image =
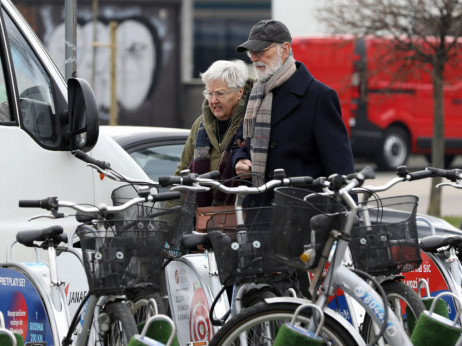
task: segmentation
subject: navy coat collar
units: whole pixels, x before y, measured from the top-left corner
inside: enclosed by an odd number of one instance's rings
[[[302,96],[306,93],[309,86],[312,82],[314,78],[304,65],[300,62],[296,62],[297,70],[283,85],[273,90],[273,98],[271,122],[271,126],[275,125],[291,112],[300,103]]]

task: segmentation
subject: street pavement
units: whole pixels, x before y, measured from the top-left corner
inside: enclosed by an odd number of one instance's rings
[[[411,194],[419,197],[418,212],[426,214],[428,209],[432,179],[422,179],[422,180],[400,183],[386,191],[379,193],[379,196],[384,197],[400,195],[406,195]],[[462,190],[456,189],[452,187],[441,187],[442,191],[442,216],[462,216]],[[391,179],[397,175],[393,172],[382,172],[376,171],[376,178],[373,180],[366,181],[365,185],[382,185],[386,183]],[[425,159],[425,158],[418,156],[412,156],[408,163],[409,170],[414,171],[422,169],[429,165]],[[462,159],[457,158],[452,166],[462,168]],[[356,163],[356,169],[360,169],[369,163]],[[373,164],[370,165],[375,168]]]

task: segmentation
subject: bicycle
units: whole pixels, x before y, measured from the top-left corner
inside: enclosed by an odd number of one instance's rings
[[[424,279],[428,286],[427,298],[434,297],[443,292],[450,292],[456,295],[457,297],[462,298],[462,267],[460,261],[460,254],[462,243],[462,232],[449,234],[441,234],[437,233],[432,223],[423,216],[419,220],[423,223],[428,226],[430,235],[423,237],[420,241],[424,269],[420,272],[413,273],[413,276],[407,275],[406,279],[413,283],[417,283]],[[444,182],[437,185],[437,187],[450,186],[458,189],[462,189],[462,171],[459,169],[440,169],[432,167],[428,167],[424,170],[432,177],[440,177],[445,178],[451,181],[450,183]],[[443,298],[446,302],[448,315],[453,320],[460,308],[449,295]]]
[[[310,287],[313,302],[325,312],[329,298],[339,286],[355,303],[359,304],[381,329],[376,337],[383,336],[388,343],[394,345],[412,345],[402,323],[394,313],[392,308],[384,303],[386,297],[377,281],[376,286],[382,294],[378,294],[361,276],[374,282],[374,278],[363,272],[359,277],[356,270],[343,266],[342,261],[348,248],[352,228],[357,220],[358,205],[351,196],[353,189],[363,184],[364,180],[375,177],[371,168],[367,168],[358,173],[345,176],[336,175],[326,179],[326,186],[333,190],[329,193],[308,195],[305,199],[309,203],[311,198],[328,198],[335,206],[333,198],[340,204],[332,210],[321,209],[321,203],[316,206],[322,212],[311,219],[311,233],[316,236],[312,241],[303,239],[301,252],[298,246],[300,239],[294,242],[296,248],[274,253],[270,258],[282,261],[295,267],[303,267],[307,270],[314,270],[316,280]],[[271,298],[266,300],[266,304],[250,308],[228,321],[216,334],[209,345],[231,345],[239,341],[240,345],[264,344],[263,339],[269,342],[274,339],[281,323],[288,322],[298,306],[309,301],[284,298]],[[346,324],[331,323],[326,317],[325,322],[330,327],[325,329],[333,333],[328,335],[321,332],[324,341],[336,344],[363,344],[364,340],[355,334],[344,335],[341,328]],[[304,312],[299,315],[303,325],[314,331],[317,327],[310,312]],[[309,243],[310,247],[303,249],[303,244]],[[298,256],[303,251],[303,262]],[[280,232],[280,229],[272,228],[273,232]],[[259,337],[253,341],[251,337]],[[343,208],[346,204],[348,211]],[[332,338],[332,334],[338,338]],[[328,234],[327,238],[322,236]]]
[[[52,343],[68,345],[75,341],[76,345],[88,345],[91,331],[95,331],[93,343],[101,342],[106,345],[126,345],[138,331],[132,312],[126,304],[127,300],[125,294],[142,291],[152,291],[158,289],[155,273],[160,271],[163,262],[165,230],[161,222],[155,219],[154,202],[179,198],[179,193],[151,194],[149,190],[143,190],[140,195],[119,206],[88,206],[59,200],[55,196],[41,200],[24,200],[19,202],[20,207],[42,208],[51,211],[45,217],[62,218],[70,215],[60,212],[60,208],[69,208],[77,211],[76,218],[81,224],[75,232],[79,236],[81,249],[76,249],[72,243],[67,246],[58,246],[62,242],[67,243],[67,236],[60,225],[31,231],[22,231],[17,234],[17,241],[24,246],[46,249],[48,254],[48,274],[43,283],[37,280],[32,270],[23,264],[9,263],[3,265],[10,270],[24,273],[30,277],[31,285],[36,288],[41,299],[46,302],[46,311],[53,323],[49,327],[53,334]],[[88,279],[89,291],[79,310],[70,322],[63,284],[59,279],[56,264],[57,252],[66,252],[74,254],[82,261]],[[131,209],[137,209],[135,219],[116,219],[117,215]],[[85,305],[85,310],[80,331],[75,337],[75,332]]]

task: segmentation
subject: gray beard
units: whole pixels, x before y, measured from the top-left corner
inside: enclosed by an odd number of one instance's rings
[[[266,67],[265,72],[262,72],[255,68],[255,71],[257,76],[257,80],[262,83],[263,83],[267,82],[282,65],[283,63],[281,55],[277,55],[273,61],[269,64],[264,64]],[[256,67],[257,63],[254,63],[254,67]]]

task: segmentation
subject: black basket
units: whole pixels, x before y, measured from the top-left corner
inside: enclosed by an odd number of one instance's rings
[[[339,231],[343,228],[345,220],[345,214],[346,208],[332,196],[326,196],[314,193],[310,190],[290,187],[280,187],[275,189],[274,208],[273,216],[271,226],[271,258],[295,268],[304,269],[315,268],[319,261],[322,251],[326,244],[330,230],[313,234],[310,223],[313,216],[321,214],[329,215],[331,219],[330,227]],[[300,260],[300,256],[307,248],[314,248],[316,257],[309,268]]]
[[[409,195],[370,200],[369,202],[360,203],[359,222],[352,230],[352,238],[350,244],[350,249],[354,267],[373,275],[390,275],[414,270],[420,266],[421,260],[416,221],[416,212],[418,201],[416,196]],[[366,219],[369,218],[371,226],[367,226]]]
[[[271,283],[276,275],[278,275],[282,272],[286,273],[290,268],[280,263],[268,259],[266,255],[270,248],[270,234],[271,218],[273,207],[263,207],[259,208],[250,208],[244,209],[245,219],[245,227],[237,230],[236,217],[231,217],[229,212],[213,214],[207,223],[207,231],[209,235],[216,259],[220,280],[222,284],[227,285],[237,284],[247,282],[266,282]]]
[[[120,222],[116,225],[119,229],[127,226],[130,227],[133,220],[155,220],[158,228],[162,225],[163,229],[166,233],[166,239],[165,243],[164,256],[168,258],[174,258],[185,254],[180,251],[180,240],[183,234],[190,233],[194,230],[195,201],[183,201],[181,205],[177,205],[170,208],[163,208],[163,203],[157,203],[147,202],[135,205],[114,216]],[[138,196],[139,187],[132,185],[124,185],[114,190],[111,196],[114,206],[121,205],[133,198]]]
[[[102,294],[121,294],[137,290],[156,290],[159,286],[159,273],[164,260],[164,246],[166,232],[158,230],[163,227],[157,227],[156,222],[151,220],[149,224],[141,220],[136,220],[135,226],[129,229],[126,228],[122,231],[111,227],[103,231],[98,231],[92,227],[87,225],[80,226],[77,231],[82,249],[83,261],[89,285],[90,291]]]

